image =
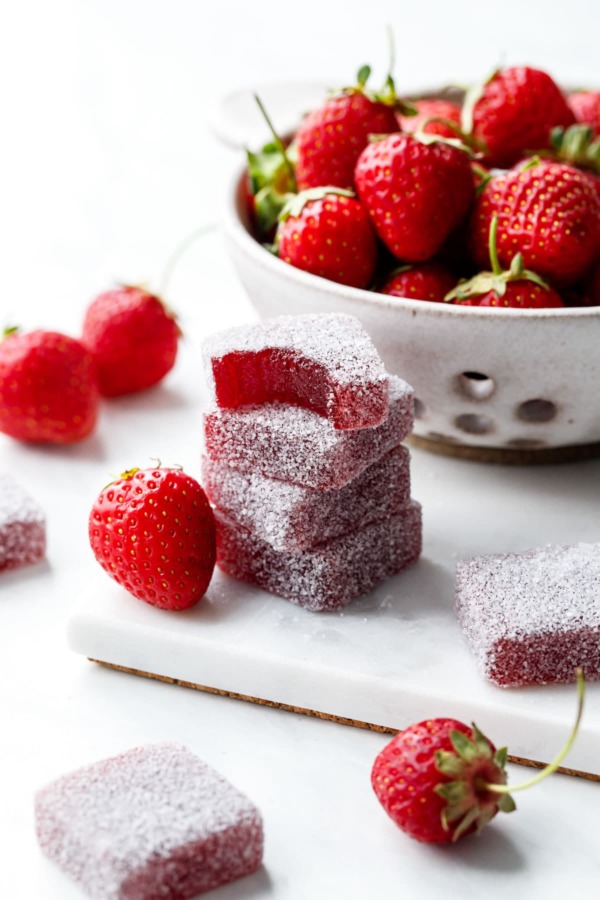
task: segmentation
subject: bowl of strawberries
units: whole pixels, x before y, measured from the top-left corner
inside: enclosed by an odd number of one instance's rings
[[[327,311],[352,313],[365,325],[389,370],[413,384],[416,395],[415,442],[434,450],[471,458],[505,462],[540,462],[576,458],[600,451],[599,341],[600,337],[600,91],[565,92],[546,72],[524,66],[497,70],[482,84],[466,92],[450,89],[399,99],[391,76],[377,93],[368,88],[369,69],[360,70],[356,84],[332,94],[302,120],[290,138],[274,137],[259,153],[247,152],[247,163],[235,175],[227,200],[224,228],[233,262],[260,316]]]

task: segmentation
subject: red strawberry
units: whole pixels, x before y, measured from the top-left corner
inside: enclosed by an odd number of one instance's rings
[[[351,192],[333,188],[317,188],[297,194],[282,212],[275,243],[281,259],[300,269],[342,284],[361,288],[367,286],[371,279],[375,268],[377,256],[376,239],[366,210]]]
[[[497,238],[498,216],[492,218],[489,239],[489,253],[493,271],[480,273],[470,280],[461,282],[445,296],[446,301],[454,300],[464,306],[515,308],[540,308],[563,307],[564,303],[556,292],[535,273],[524,268],[522,254],[516,254],[511,263],[510,269],[503,271],[499,263],[497,253]]]
[[[171,369],[175,363],[180,332],[174,317],[159,298],[139,287],[124,285],[99,295],[89,306],[84,320],[82,340],[93,354],[96,360],[101,394],[108,397],[141,391],[159,382]]]
[[[380,293],[417,300],[426,300],[434,302],[443,302],[445,297],[456,284],[456,277],[441,263],[434,261],[412,266],[404,266],[394,271],[380,289]]]
[[[417,840],[429,843],[448,843],[482,828],[501,810],[509,813],[516,807],[509,794],[496,794],[487,789],[488,784],[504,785],[506,781],[505,765],[506,749],[497,750],[479,731],[474,724],[472,728],[451,718],[437,718],[415,724],[396,735],[377,757],[372,770],[372,786],[385,811],[401,829]]]
[[[456,103],[442,99],[425,99],[414,101],[414,106],[418,112],[415,116],[399,116],[398,120],[403,131],[407,133],[414,133],[422,130],[427,133],[454,139],[461,124],[461,107]],[[454,124],[456,128],[451,127],[444,122]],[[431,119],[442,121],[427,121]]]
[[[575,124],[566,129],[558,127],[551,131],[551,149],[541,154],[544,159],[551,159],[567,163],[586,172],[596,193],[600,198],[600,136],[596,137],[591,126],[582,124]]]
[[[23,441],[63,444],[80,441],[92,432],[97,418],[99,397],[96,370],[93,357],[80,342],[57,332],[39,330],[22,335],[12,328],[0,343],[0,431]]]
[[[469,158],[465,152],[443,139],[432,136],[417,137],[400,133],[371,143],[364,149],[357,163],[355,177],[359,197],[368,209],[377,233],[395,256],[407,262],[421,262],[433,257],[449,235],[461,221],[470,207],[475,191]]]
[[[600,261],[595,267],[590,276],[586,284],[585,292],[582,303],[579,305],[590,306],[600,306]]]
[[[547,73],[527,67],[510,67],[495,72],[484,85],[473,88],[466,96],[462,122],[464,131],[471,134],[487,148],[485,155],[487,164],[498,167],[507,167],[516,162],[526,151],[541,150],[549,146],[550,130],[556,126],[568,127],[576,120],[560,89]]]
[[[118,480],[104,488],[94,503],[89,518],[89,536],[92,549],[99,563],[110,576],[136,597],[154,606],[171,610],[187,609],[197,603],[205,593],[214,570],[216,546],[214,517],[206,496],[199,483],[178,468],[159,468],[142,470],[135,468],[122,474]]]
[[[579,91],[569,95],[568,100],[568,104],[573,112],[577,122],[590,126],[596,135],[600,135],[600,91]]]
[[[498,257],[501,265],[508,269],[515,254],[521,252],[525,267],[532,269],[542,277],[563,285],[572,284],[584,275],[600,252],[600,201],[588,176],[569,165],[542,161],[497,176],[487,183],[477,199],[469,225],[469,244],[476,263],[482,268],[487,268],[490,262],[488,243],[492,218],[498,216]]]
[[[295,140],[297,158],[296,167],[296,181],[299,190],[322,186],[334,186],[352,190],[355,164],[371,134],[388,134],[399,130],[395,109],[397,102],[391,80],[388,81],[389,91],[382,95],[368,93],[365,85],[371,70],[365,67],[359,71],[357,86],[345,90],[329,99],[306,117],[298,129]]]

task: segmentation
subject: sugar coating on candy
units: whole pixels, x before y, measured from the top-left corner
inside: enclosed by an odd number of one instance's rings
[[[405,508],[410,500],[409,450],[402,446],[398,446],[368,467],[356,478],[341,488],[322,491],[270,478],[254,473],[245,473],[205,456],[202,462],[202,480],[209,499],[228,517],[268,543],[277,550],[292,551],[307,549],[374,521],[385,518]]]
[[[43,851],[91,895],[99,900],[185,900],[257,870],[261,862],[263,850],[262,817],[250,800],[183,745],[163,743],[137,748],[70,773],[40,790],[35,797],[36,832]]]
[[[273,402],[299,405],[329,419],[337,430],[360,429],[379,425],[386,419],[388,412],[388,377],[381,360],[367,333],[355,317],[343,314],[311,314],[307,315],[275,317],[258,324],[239,327],[218,333],[207,339],[204,345],[204,356],[208,379],[213,389],[217,407],[228,408]]]
[[[304,551],[290,553],[278,551],[224,516],[219,510],[214,510],[217,526],[217,564],[231,576],[258,586],[314,612],[339,610],[355,598],[366,593],[379,582],[399,572],[418,559],[421,551],[422,539],[421,506],[413,500],[406,509],[399,513]]]
[[[214,409],[204,414],[205,450],[210,457],[238,469],[323,490],[341,487],[356,477],[384,454],[400,443],[411,432],[414,422],[414,390],[400,378],[390,375],[389,416],[383,424],[375,428],[356,431],[338,431],[326,419],[302,408],[278,403],[228,410]]]
[[[38,505],[20,485],[8,474],[0,473],[0,571],[36,563],[44,558],[46,545],[46,531],[44,514]]]
[[[483,677],[500,686],[514,686],[574,682],[576,666],[582,666],[587,680],[600,680],[600,544],[549,546],[520,553],[500,554],[464,560],[457,563],[456,584],[456,613]]]

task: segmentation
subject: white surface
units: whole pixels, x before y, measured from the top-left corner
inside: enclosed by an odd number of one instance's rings
[[[169,301],[180,310],[186,335],[177,369],[163,386],[143,397],[105,404],[97,435],[82,446],[59,450],[24,447],[0,437],[0,468],[12,469],[46,509],[49,520],[48,564],[0,577],[0,845],[2,849],[2,894],[14,900],[81,900],[81,892],[40,856],[33,833],[32,796],[36,787],[72,768],[148,741],[181,740],[247,792],[264,812],[267,838],[264,870],[249,880],[219,891],[219,900],[362,900],[374,893],[431,900],[525,895],[529,898],[594,897],[600,877],[599,786],[557,776],[518,798],[520,812],[493,824],[482,837],[442,851],[414,844],[398,832],[382,812],[369,786],[369,767],[387,737],[127,676],[95,666],[66,649],[65,626],[75,587],[96,576],[85,527],[90,502],[111,473],[158,455],[198,474],[199,342],[205,332],[250,318],[251,312],[216,236],[188,251],[171,284]],[[305,0],[301,17],[291,6],[266,16],[247,3],[204,4],[178,0],[170,4],[137,0],[60,0],[50,5],[37,1],[11,5],[0,33],[5,139],[2,143],[2,317],[31,328],[41,324],[77,333],[87,301],[113,278],[156,279],[170,251],[186,234],[216,217],[226,178],[237,158],[210,139],[206,117],[217,90],[326,72],[347,80],[360,63],[381,53],[383,24],[397,22],[399,81],[417,85],[451,75],[466,81],[493,66],[503,53],[510,62],[533,60],[573,83],[596,82],[598,9],[593,0],[575,0],[568,8],[543,6],[544,28],[539,28],[540,5],[508,0],[502,5],[436,2],[411,9],[409,24],[394,2],[371,2],[369,23],[340,25],[338,5]],[[479,552],[480,545],[464,546],[462,507],[450,507],[449,497],[476,476],[489,511],[489,531],[480,538],[504,548],[519,546],[528,511],[504,501],[503,487],[516,484],[524,500],[546,475],[534,471],[489,469],[456,462],[450,484],[434,457],[420,456],[415,496],[430,482],[439,490],[426,515],[429,519],[445,507],[448,552]],[[541,541],[565,539],[571,515],[587,535],[598,521],[597,463],[552,470],[556,515],[542,525]],[[183,409],[189,413],[184,432],[172,430]],[[511,766],[513,783],[530,773]],[[344,38],[332,44],[330,33],[342,29]]]
[[[474,553],[525,549],[540,543],[600,539],[598,522],[583,522],[553,494],[558,471],[548,468],[531,476],[526,495],[518,472],[509,481],[498,472],[476,465],[466,485],[461,478],[465,463],[414,453],[413,492],[424,508],[424,552],[421,562],[338,613],[312,613],[218,573],[211,584],[205,602],[177,617],[145,605],[108,581],[101,570],[90,574],[74,592],[82,596],[68,628],[71,648],[91,658],[203,685],[379,725],[401,728],[438,710],[462,720],[475,720],[484,733],[501,736],[514,755],[548,763],[553,758],[569,731],[574,715],[575,691],[572,686],[503,690],[482,682],[453,613],[456,510],[460,509],[460,543]],[[570,767],[600,776],[600,683],[588,686],[588,710],[582,731],[567,763]],[[572,469],[566,474],[568,494],[600,490],[599,463]],[[517,538],[490,526],[490,508],[501,522],[518,506],[523,521]],[[481,504],[482,492],[487,492],[487,503]]]

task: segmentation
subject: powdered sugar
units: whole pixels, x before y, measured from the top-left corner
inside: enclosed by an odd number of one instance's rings
[[[117,757],[107,759],[67,775],[38,792],[35,802],[36,826],[39,841],[45,853],[98,900],[150,900],[162,896],[175,900],[184,900],[255,870],[261,864],[263,843],[262,819],[251,801],[185,747],[169,743],[139,747]]]
[[[19,567],[37,562],[44,557],[46,544],[45,517],[39,506],[19,484],[8,474],[0,473],[0,570]]]
[[[292,552],[309,548],[371,522],[383,519],[405,508],[410,499],[409,451],[400,446],[387,453],[341,489],[321,491],[273,479],[254,473],[245,473],[204,456],[203,463],[203,484],[209,498],[225,515],[250,531],[277,550]]]
[[[600,544],[578,544],[540,548],[519,553],[501,554],[461,561],[457,566],[456,593],[456,611],[478,665],[485,677],[501,685],[565,682],[573,681],[576,666],[582,665],[588,679],[600,679]]]
[[[284,404],[272,404],[242,408],[234,411],[213,409],[204,415],[205,450],[211,458],[246,472],[252,472],[322,490],[342,487],[391,449],[399,444],[412,430],[414,397],[412,388],[400,378],[390,375],[389,416],[381,426],[355,431],[338,431],[326,419],[305,409]]]

